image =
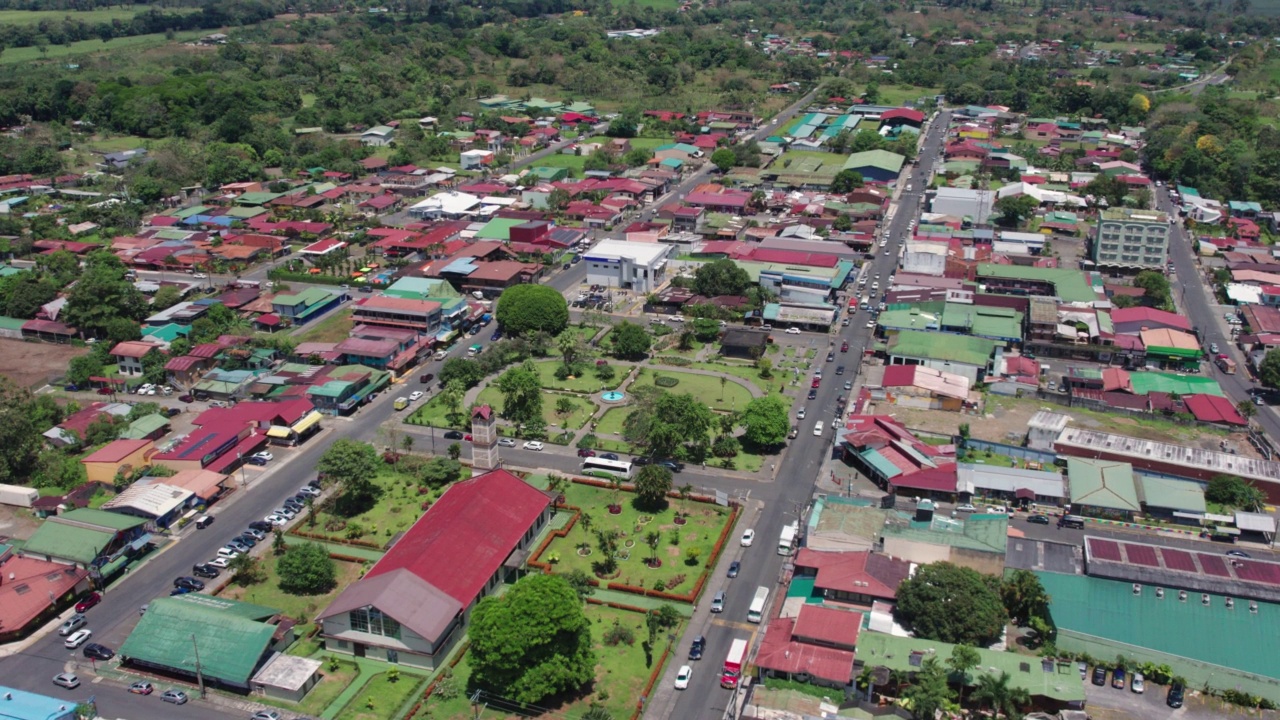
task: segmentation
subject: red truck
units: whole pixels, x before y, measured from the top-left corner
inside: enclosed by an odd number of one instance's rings
[[[747,643],[746,639],[734,639],[722,670],[721,685],[725,688],[735,688],[739,681],[746,655]]]

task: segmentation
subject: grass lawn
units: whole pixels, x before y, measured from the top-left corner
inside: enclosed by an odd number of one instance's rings
[[[105,153],[122,151],[142,147],[155,141],[128,135],[124,135],[107,138],[95,139],[79,144],[81,148],[86,150]]]
[[[257,700],[266,704],[293,710],[306,716],[319,717],[358,676],[358,670],[353,662],[340,662],[337,671],[330,671],[327,661],[320,670],[321,680],[304,697],[300,703],[292,703],[267,696],[256,696]]]
[[[108,9],[98,9],[81,11],[69,10],[0,10],[0,24],[13,25],[34,25],[44,21],[59,21],[69,18],[73,20],[88,23],[108,23],[114,20],[130,20],[138,15],[154,9],[161,10],[160,6],[131,5],[127,7]],[[197,8],[164,7],[162,11],[168,13],[185,13],[194,12]]]
[[[230,583],[219,596],[278,609],[288,616],[304,622],[296,626],[295,631],[300,638],[310,633],[314,626],[310,619],[332,601],[342,589],[360,577],[362,569],[361,564],[339,561],[335,561],[337,573],[337,583],[331,592],[318,595],[292,595],[281,590],[279,586],[280,578],[276,570],[277,558],[269,552],[260,561],[266,573],[266,579],[262,582],[246,587]]]
[[[678,382],[675,386],[662,389],[674,394],[692,394],[694,398],[715,410],[726,411],[744,409],[752,397],[751,392],[741,384],[728,379],[722,386],[720,378],[681,372],[665,369],[644,368],[634,386],[653,385],[655,372],[665,377],[676,379]]]
[[[597,406],[582,397],[557,394],[544,394],[542,415],[549,428],[556,427],[574,429],[581,428],[594,413]],[[503,402],[501,394],[495,387],[490,386],[485,388],[479,395],[479,402],[490,404],[501,413]],[[557,402],[561,397],[566,397],[574,404],[575,408],[573,412],[567,416],[562,416],[555,411]]]
[[[299,335],[295,336],[299,343],[308,342],[315,342],[336,343],[347,339],[354,324],[351,309],[344,309],[336,313],[333,313],[319,322],[311,326]]]
[[[449,407],[444,401],[444,393],[438,393],[416,408],[405,420],[406,423],[425,426],[447,428],[463,429],[463,426],[450,425],[447,419]]]
[[[602,387],[606,389],[616,388],[625,377],[628,366],[615,365],[615,379],[605,382],[596,377],[593,364],[585,375],[561,380],[555,377],[556,370],[561,366],[562,362],[558,359],[534,363],[538,369],[542,387],[549,389],[554,389],[587,394],[600,392]]]
[[[305,520],[297,528],[303,532],[339,540],[354,539],[383,545],[396,533],[407,529],[424,512],[421,506],[424,502],[433,501],[443,492],[443,488],[419,495],[417,482],[389,466],[383,466],[373,482],[383,490],[374,505],[364,512],[353,517],[340,517],[325,509],[317,508],[316,523],[313,528]],[[353,535],[353,527],[358,525],[360,532]]]
[[[619,553],[617,582],[654,589],[660,581],[669,592],[683,593],[691,590],[701,574],[705,572],[715,543],[730,515],[713,504],[688,502],[689,517],[686,525],[674,525],[675,512],[682,506],[679,500],[670,501],[667,508],[657,512],[641,511],[633,506],[634,494],[623,492],[617,494],[623,510],[619,515],[610,515],[606,508],[615,496],[614,491],[572,482],[565,491],[567,505],[579,507],[590,520],[590,532],[584,527],[589,523],[580,518],[567,537],[554,539],[539,559],[547,560],[554,554],[560,558],[554,565],[555,572],[566,573],[576,569],[593,574],[593,567],[600,558],[600,551],[595,542],[595,530],[616,530],[619,534]],[[661,541],[655,550],[645,543],[649,532],[659,532]],[[660,568],[650,569],[645,562],[653,554],[663,563]],[[576,548],[585,541],[591,545],[591,553],[584,558]],[[691,563],[685,554],[691,549],[697,550],[697,560]]]
[[[401,672],[397,680],[392,681],[386,673],[380,673],[372,677],[337,715],[344,720],[388,720],[398,716],[401,709],[415,692],[424,686],[425,677]]]
[[[591,622],[591,631],[597,658],[594,692],[576,699],[542,704],[548,711],[547,718],[580,718],[591,702],[607,691],[609,699],[602,703],[615,719],[627,718],[635,708],[652,668],[648,663],[642,644],[647,637],[643,614],[588,603],[585,607],[586,616]],[[485,720],[498,720],[516,716],[486,706],[476,717],[468,697],[468,685],[471,673],[468,653],[452,669],[453,697],[447,699],[434,694],[413,719],[438,718],[461,719],[477,717]],[[616,621],[633,629],[637,641],[632,645],[604,646],[603,634]],[[669,631],[679,636],[684,630],[683,624]],[[656,662],[661,655],[660,650],[651,661]]]
[[[629,139],[630,144],[633,149],[638,148],[653,149],[664,145],[671,144],[675,141],[673,137],[654,138],[652,137],[637,137]]]
[[[35,47],[10,48],[0,55],[0,65],[5,64],[27,63],[48,59],[54,59],[94,53],[104,53],[124,49],[134,52],[141,49],[182,42],[198,38],[209,33],[205,31],[176,32],[173,40],[166,39],[164,32],[113,39],[105,44],[99,39],[86,40],[74,42],[69,45],[51,45],[46,47],[44,55]],[[58,10],[57,15],[62,16],[67,14]]]
[[[303,108],[311,107],[315,105],[317,98],[316,94],[312,93],[304,93],[300,94],[301,104]]]
[[[531,165],[531,167],[540,167],[569,168],[571,177],[582,177],[584,172],[584,167],[587,156],[570,155],[561,153],[556,153],[540,159]]]
[[[781,392],[785,387],[785,382],[775,364],[775,370],[771,379],[767,380],[760,378],[758,370],[749,364],[696,362],[690,367],[697,369],[730,374],[745,381],[755,387],[770,393]]]

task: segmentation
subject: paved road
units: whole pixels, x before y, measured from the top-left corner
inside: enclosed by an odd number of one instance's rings
[[[1171,226],[1169,242],[1170,254],[1177,275],[1170,281],[1177,290],[1175,298],[1180,309],[1191,321],[1192,325],[1199,330],[1202,343],[1206,351],[1211,343],[1216,343],[1222,352],[1234,353],[1234,344],[1228,332],[1222,313],[1231,308],[1216,305],[1211,292],[1207,289],[1192,250],[1190,238],[1180,223]],[[1236,375],[1223,374],[1212,361],[1204,363],[1204,373],[1215,379],[1233,402],[1248,401],[1252,390],[1262,387],[1253,383],[1241,355],[1236,354],[1238,369]],[[1254,418],[1270,438],[1280,438],[1280,421],[1270,407],[1262,407]],[[1172,204],[1163,188],[1157,188],[1157,208],[1177,216],[1177,210]]]
[[[837,351],[842,341],[849,341],[849,354],[836,353],[836,362],[823,365],[825,377],[815,399],[796,402],[807,407],[806,419],[800,422],[800,433],[787,449],[773,483],[751,488],[751,499],[765,502],[763,509],[753,526],[758,536],[752,548],[742,548],[735,542],[726,552],[720,568],[736,558],[743,562],[738,578],[729,580],[718,567],[715,581],[709,583],[703,602],[708,603],[715,590],[726,589],[728,595],[724,613],[698,624],[702,614],[696,614],[656,692],[649,718],[664,717],[666,705],[660,704],[664,692],[669,693],[677,668],[684,663],[693,636],[706,635],[708,644],[703,660],[695,663],[691,686],[677,696],[671,718],[721,718],[734,693],[719,687],[719,671],[732,640],[739,638],[749,639],[753,650],[762,627],[745,624],[747,610],[757,586],[776,588],[785,558],[774,553],[782,526],[793,522],[812,496],[814,482],[823,461],[833,452],[833,431],[829,423],[835,414],[845,409],[836,407],[836,396],[850,394],[841,387],[843,379],[856,380],[862,350],[872,341],[872,331],[864,326],[868,314],[860,311],[852,316],[853,322],[831,338],[831,347]],[[896,269],[899,247],[909,232],[911,219],[918,217],[923,188],[929,173],[915,166],[902,185],[911,184],[914,192],[902,192],[889,227],[889,243],[862,272],[885,279]],[[926,163],[939,152],[949,117],[943,113],[928,128],[921,155]],[[826,423],[826,432],[819,438],[811,432],[817,419]],[[840,362],[850,368],[845,376],[836,376],[829,370]],[[770,127],[769,132],[804,107],[794,108]]]

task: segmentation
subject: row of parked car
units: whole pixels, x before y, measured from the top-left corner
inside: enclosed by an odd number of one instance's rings
[[[1123,690],[1126,686],[1126,679],[1129,678],[1128,685],[1132,692],[1140,694],[1145,693],[1145,679],[1142,673],[1136,672],[1129,675],[1124,668],[1117,667],[1110,671],[1111,679],[1111,687]],[[1185,687],[1180,683],[1175,681],[1170,686],[1166,698],[1166,704],[1175,709],[1183,706],[1185,695]],[[1097,686],[1107,686],[1108,674],[1108,669],[1103,666],[1097,666],[1093,668],[1092,683]],[[1081,670],[1082,676],[1084,671],[1083,666]]]

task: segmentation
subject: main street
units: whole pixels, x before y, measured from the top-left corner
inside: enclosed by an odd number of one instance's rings
[[[1223,313],[1234,309],[1226,306],[1219,306],[1212,302],[1212,291],[1207,288],[1192,249],[1191,242],[1180,222],[1170,226],[1169,243],[1170,257],[1175,269],[1175,277],[1171,279],[1171,285],[1176,288],[1175,299],[1180,309],[1199,332],[1202,347],[1207,353],[1209,345],[1216,342],[1221,352],[1235,354],[1234,341],[1227,331]],[[1205,362],[1203,372],[1213,377],[1233,402],[1251,402],[1251,392],[1259,388],[1252,381],[1243,356],[1236,354],[1238,372],[1230,375],[1222,372],[1214,361]],[[1280,438],[1280,420],[1270,407],[1261,407],[1253,419],[1271,439]],[[1176,218],[1179,213],[1161,187],[1156,192],[1157,208]]]
[[[865,327],[869,312],[852,313],[850,325],[831,337],[829,348],[836,351],[835,362],[823,365],[824,377],[815,400],[797,400],[796,405],[806,405],[806,419],[799,423],[800,433],[785,450],[773,482],[753,485],[748,505],[763,504],[752,525],[757,535],[752,547],[743,548],[738,541],[744,524],[728,545],[704,592],[702,601],[650,701],[646,720],[665,718],[721,718],[735,694],[719,687],[720,670],[733,639],[748,639],[751,649],[757,648],[761,626],[746,624],[746,612],[759,585],[771,588],[771,604],[778,602],[778,581],[789,558],[776,554],[776,545],[783,526],[795,522],[812,497],[813,487],[822,464],[834,452],[834,431],[831,420],[843,414],[846,408],[836,406],[836,396],[853,394],[842,389],[843,378],[857,380],[864,349],[873,341],[873,330]],[[942,146],[949,115],[941,112],[928,126],[917,163],[898,184],[902,186],[888,230],[887,248],[872,247],[876,257],[863,269],[864,276],[887,278],[896,269],[900,247],[910,232],[910,222],[918,216],[931,164]],[[671,690],[677,668],[685,663],[693,636],[705,635],[708,644],[702,660],[691,664],[695,669],[688,689],[681,692]],[[715,592],[723,589],[728,593],[723,614],[711,615],[705,610]],[[743,563],[738,578],[728,579],[724,573],[733,559]],[[847,374],[839,377],[828,371],[836,364],[847,365]],[[813,434],[814,423],[820,419],[827,426],[821,437]],[[837,351],[844,340],[851,346],[846,355]],[[820,346],[817,363],[825,359]]]

